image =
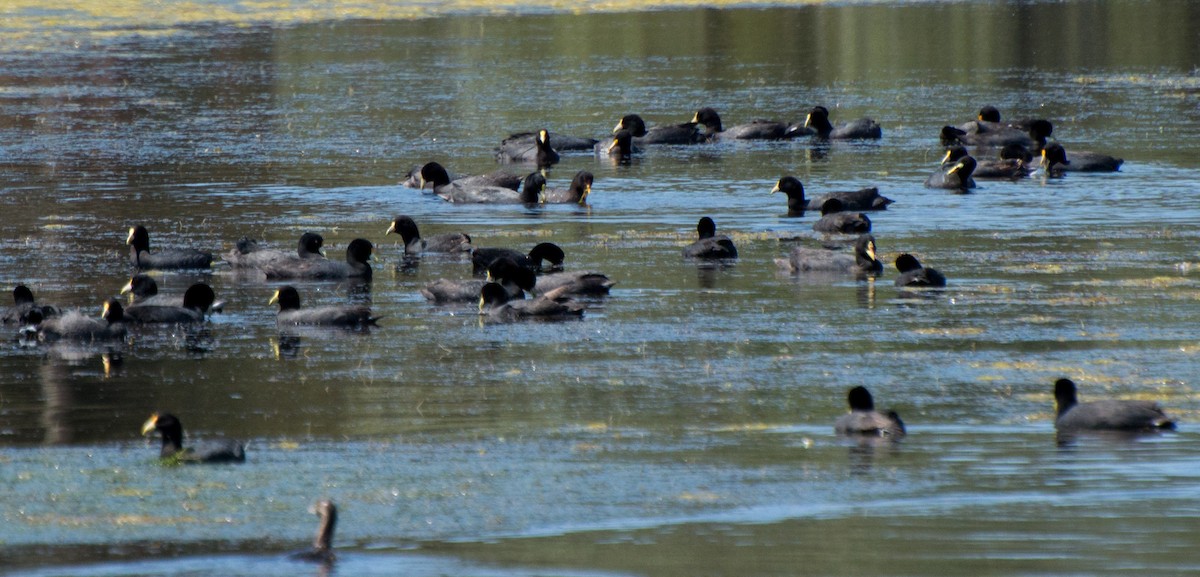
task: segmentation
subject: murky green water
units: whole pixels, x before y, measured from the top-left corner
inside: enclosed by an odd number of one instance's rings
[[[1197,366],[1200,109],[1200,7],[1186,2],[928,3],[575,15],[448,16],[419,20],[168,27],[155,33],[112,31],[34,51],[8,47],[0,70],[0,285],[29,284],[42,301],[94,309],[128,280],[124,235],[132,223],[146,224],[158,246],[197,245],[222,253],[247,234],[289,248],[302,230],[320,231],[333,257],[360,235],[381,244],[370,291],[329,283],[297,283],[307,303],[367,302],[385,318],[371,335],[311,332],[281,353],[269,298],[276,285],[218,268],[205,278],[230,305],[201,331],[139,330],[108,372],[99,354],[9,346],[0,355],[0,573],[30,575],[290,575],[311,570],[282,557],[309,542],[315,523],[306,508],[324,496],[342,506],[340,575],[946,575],[1193,574],[1198,568]],[[558,187],[583,167],[597,174],[590,208],[457,206],[397,185],[412,165],[435,159],[465,173],[492,171],[491,148],[510,132],[538,128],[600,138],[627,112],[660,124],[683,122],[702,104],[716,107],[729,125],[761,116],[796,121],[815,103],[832,108],[835,121],[870,114],[885,128],[880,143],[741,143],[649,149],[625,166],[574,153],[549,172]],[[463,260],[427,258],[414,269],[401,269],[395,238],[381,234],[397,214],[412,214],[426,234],[465,229],[483,246],[527,246],[550,239],[566,249],[568,268],[603,270],[620,283],[579,322],[482,327],[470,307],[430,307],[416,291],[432,279],[467,277]],[[910,251],[951,278],[946,292],[912,297],[893,288],[891,269],[876,283],[789,277],[772,263],[797,243],[814,244],[813,215],[787,219],[784,198],[766,193],[786,173],[797,174],[811,193],[875,184],[897,203],[871,218],[885,262]],[[982,184],[973,195],[951,195],[921,186],[940,158],[935,134],[990,102],[1012,117],[1050,117],[1060,143],[1124,156],[1121,173]],[[1054,442],[1051,385],[1061,375],[1077,379],[1085,397],[1159,398],[1183,423],[1176,434],[1130,440],[1088,438],[1064,447]],[[157,408],[179,413],[192,439],[225,435],[248,441],[248,463],[229,467],[160,468],[138,427]],[[861,383],[905,417],[911,435],[897,445],[859,446],[831,434],[848,388]],[[699,269],[678,256],[704,214],[736,240],[742,258],[730,269]],[[180,293],[197,276],[157,274],[161,290]]]

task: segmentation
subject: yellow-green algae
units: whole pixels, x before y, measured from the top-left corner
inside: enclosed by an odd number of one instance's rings
[[[269,25],[280,26],[359,19],[388,20],[428,18],[456,14],[585,13],[638,11],[703,7],[731,7],[776,6],[779,2],[712,0],[550,0],[538,3],[510,0],[387,1],[383,0],[338,1],[300,0],[220,0],[171,2],[160,0],[62,0],[49,8],[42,0],[8,0],[0,5],[0,51],[70,49],[92,41],[127,35],[161,35],[181,31],[188,26],[217,24],[238,27]],[[820,4],[822,0],[791,0],[790,5]]]

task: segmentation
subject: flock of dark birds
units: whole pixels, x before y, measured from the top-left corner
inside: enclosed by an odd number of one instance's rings
[[[725,128],[715,110],[703,107],[687,123],[650,127],[635,113],[619,119],[610,143],[540,131],[512,135],[500,144],[495,157],[502,163],[531,164],[538,170],[522,178],[503,170],[476,176],[453,175],[435,161],[414,168],[403,183],[455,203],[586,203],[594,182],[592,173],[580,170],[565,189],[549,188],[543,170],[560,161],[560,151],[584,151],[625,161],[645,146],[697,144],[726,139],[880,139],[883,130],[867,117],[834,127],[826,107],[812,107],[804,123],[790,124],[761,120]],[[579,299],[604,297],[615,282],[601,272],[564,272],[564,251],[552,243],[540,243],[528,251],[476,246],[465,232],[423,237],[412,217],[398,216],[384,234],[400,235],[406,259],[428,254],[469,255],[475,277],[461,280],[439,279],[420,290],[432,304],[478,302],[480,314],[494,322],[580,318],[585,308]],[[207,315],[224,307],[207,283],[195,283],[181,295],[160,295],[148,270],[209,269],[214,261],[212,253],[193,249],[151,250],[149,232],[142,226],[133,226],[127,238],[134,275],[120,292],[133,294],[128,307],[115,298],[105,300],[100,318],[36,302],[30,289],[20,285],[13,290],[14,305],[4,312],[3,323],[22,327],[20,338],[42,342],[106,343],[123,341],[130,325],[203,323]],[[1117,171],[1123,161],[1097,153],[1067,150],[1049,139],[1054,127],[1043,119],[1002,123],[998,110],[988,105],[970,123],[942,128],[939,137],[946,150],[942,165],[925,181],[927,187],[966,192],[975,186],[974,178],[1020,179],[1040,170],[1052,178],[1068,171]],[[886,210],[892,202],[875,188],[827,193],[809,200],[799,179],[784,175],[771,191],[786,194],[789,216],[819,209],[821,217],[812,228],[821,233],[857,235],[850,249],[797,247],[775,262],[783,271],[873,277],[882,273],[869,218],[863,212]],[[373,243],[360,237],[347,244],[344,260],[325,258],[321,234],[305,232],[293,252],[269,248],[250,238],[240,239],[222,260],[235,271],[260,274],[270,281],[371,279]],[[1056,428],[1062,433],[1102,430],[1144,432],[1175,428],[1173,421],[1154,402],[1111,400],[1078,403],[1074,382],[1062,378],[1055,384]],[[300,293],[284,283],[269,301],[278,305],[278,327],[317,326],[365,329],[379,320],[366,305],[301,306]],[[199,448],[185,447],[180,419],[168,413],[156,413],[143,425],[142,434],[161,436],[160,458],[169,463],[216,463],[245,461],[245,448],[235,441],[218,441]],[[860,386],[848,391],[849,412],[835,421],[837,434],[895,439],[905,435],[904,423],[895,411],[876,411],[870,391]],[[697,225],[698,239],[683,249],[683,257],[702,261],[737,259],[737,248],[728,236],[717,234],[715,221],[705,215]],[[897,287],[945,287],[946,277],[905,252],[895,260]],[[333,560],[332,538],[338,512],[331,501],[320,501],[314,510],[322,518],[313,549],[294,555],[298,559],[326,562]]]

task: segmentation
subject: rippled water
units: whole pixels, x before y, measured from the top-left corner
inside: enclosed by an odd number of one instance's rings
[[[33,575],[290,575],[311,570],[282,556],[308,543],[316,520],[305,511],[319,497],[342,507],[337,575],[936,575],[1195,573],[1200,453],[1195,448],[1197,343],[1200,87],[1194,70],[1200,9],[1187,2],[1131,2],[871,4],[603,14],[448,15],[414,20],[337,20],[314,23],[168,22],[160,29],[111,30],[98,16],[81,17],[75,43],[7,45],[0,69],[0,284],[28,283],[42,301],[94,309],[128,280],[124,235],[132,223],[146,224],[158,246],[197,245],[222,253],[245,234],[288,248],[302,230],[320,231],[333,257],[355,236],[381,246],[370,287],[298,282],[305,303],[368,302],[384,319],[372,333],[304,332],[297,344],[279,337],[268,300],[276,285],[217,267],[211,275],[156,274],[161,290],[176,293],[201,277],[230,305],[201,330],[139,330],[110,365],[97,352],[8,346],[0,354],[0,572]],[[814,103],[831,107],[835,121],[869,114],[885,127],[880,143],[736,143],[646,149],[629,166],[571,153],[548,176],[559,187],[581,168],[597,174],[589,208],[456,206],[397,184],[414,164],[436,159],[463,173],[493,171],[492,147],[510,132],[539,128],[602,138],[629,111],[658,124],[685,122],[699,105],[715,106],[729,125],[762,116],[797,121]],[[400,213],[414,216],[427,234],[465,229],[480,245],[526,247],[550,239],[567,250],[569,270],[601,269],[619,282],[609,299],[592,302],[582,322],[483,326],[470,307],[433,307],[416,292],[433,278],[466,278],[466,262],[434,257],[404,268],[387,222]],[[811,194],[874,184],[897,203],[871,218],[885,262],[910,251],[951,278],[946,291],[911,295],[892,287],[893,270],[873,283],[787,276],[772,262],[797,244],[815,245],[814,215],[788,219],[783,197],[767,193],[782,174],[797,174]],[[937,128],[967,120],[987,102],[1013,117],[1049,117],[1064,145],[1124,156],[1121,173],[982,183],[972,195],[953,195],[921,186],[940,158]],[[1157,398],[1182,420],[1179,432],[1157,437],[1054,439],[1051,383],[1063,375],[1080,382],[1082,397]],[[191,439],[225,435],[249,441],[247,464],[228,467],[159,467],[137,428],[157,408],[179,413]],[[861,383],[904,416],[911,434],[902,443],[864,446],[832,435],[847,389]],[[737,242],[742,257],[730,268],[705,268],[679,258],[703,214]]]

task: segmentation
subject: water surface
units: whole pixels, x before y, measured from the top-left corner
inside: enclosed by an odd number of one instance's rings
[[[210,274],[156,274],[165,293],[205,279],[230,305],[201,330],[139,330],[117,354],[10,346],[0,352],[0,553],[6,573],[38,575],[292,575],[305,569],[282,558],[312,537],[311,501],[332,497],[342,508],[340,575],[470,575],[1194,574],[1199,452],[1195,450],[1198,276],[1198,8],[1187,2],[847,4],[601,14],[458,12],[429,18],[202,19],[112,28],[102,15],[76,15],[77,42],[5,44],[0,89],[0,284],[28,283],[41,300],[94,310],[128,280],[125,230],[145,223],[158,246],[197,245],[221,253],[246,234],[286,248],[305,230],[321,232],[334,258],[357,236],[381,246],[370,286],[298,282],[305,303],[367,302],[384,318],[372,333],[306,332],[297,341],[280,337],[267,301],[276,285],[218,267]],[[597,175],[590,207],[457,207],[398,184],[413,165],[436,159],[463,173],[493,171],[492,149],[507,133],[538,128],[603,138],[621,115],[636,111],[653,123],[684,123],[700,105],[715,106],[729,124],[765,117],[796,121],[815,103],[831,108],[835,120],[870,115],[885,127],[880,143],[737,143],[648,149],[627,165],[570,153],[548,175],[560,187],[580,168]],[[426,234],[465,229],[484,247],[560,243],[572,270],[601,269],[619,283],[577,323],[483,326],[470,307],[430,307],[416,291],[428,281],[469,275],[465,261],[433,258],[402,268],[395,239],[381,234],[396,214],[412,214]],[[772,262],[797,244],[816,245],[812,215],[788,219],[783,198],[767,193],[783,173],[797,175],[813,193],[875,184],[897,203],[871,218],[885,263],[908,251],[951,277],[946,291],[913,295],[892,287],[893,270],[874,282],[791,277]],[[1049,117],[1060,143],[1124,156],[1121,173],[982,183],[973,195],[953,195],[921,186],[940,158],[937,129],[968,120],[985,103],[1012,117]],[[1076,379],[1084,396],[1160,399],[1182,422],[1179,433],[1147,438],[1086,438],[1060,445],[1053,434],[1051,384],[1062,375]],[[159,467],[137,428],[158,408],[179,413],[191,439],[225,435],[248,441],[248,464],[230,467]],[[862,445],[831,434],[848,388],[862,383],[906,418],[911,435],[899,444]],[[678,256],[704,214],[737,242],[742,257],[730,268],[698,267]],[[11,25],[40,40],[60,32],[25,13]]]

